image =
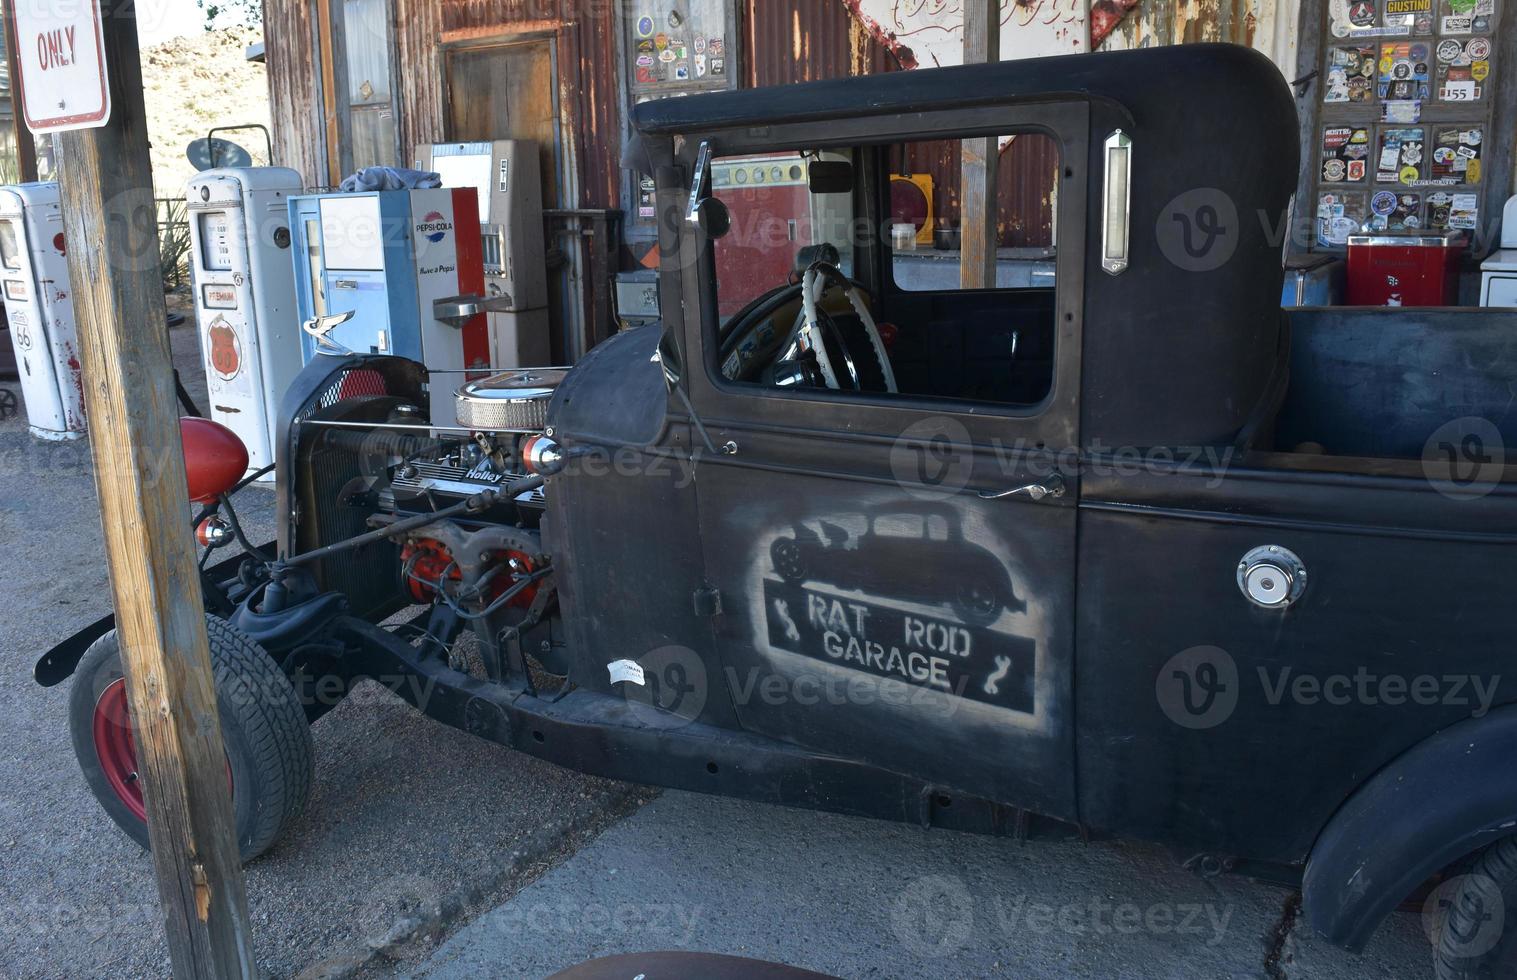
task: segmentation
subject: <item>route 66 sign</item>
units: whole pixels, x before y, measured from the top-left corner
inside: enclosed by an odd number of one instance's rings
[[[111,109],[101,13],[98,0],[58,4],[43,0],[9,0],[14,15],[16,62],[13,67],[22,96],[24,118],[31,131],[38,134],[101,127],[110,119]]]

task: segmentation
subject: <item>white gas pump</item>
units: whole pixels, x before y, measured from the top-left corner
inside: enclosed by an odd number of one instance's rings
[[[57,182],[23,184],[0,188],[0,262],[6,310],[31,433],[40,440],[61,441],[83,438],[87,432],[80,364],[58,187]]]
[[[274,463],[279,408],[283,395],[303,365],[301,334],[296,299],[288,201],[303,190],[299,173],[286,167],[222,168],[200,173],[188,183],[195,307],[207,381],[210,417],[236,432],[248,448],[251,473]],[[275,480],[271,472],[261,482]]]
[[[491,142],[424,144],[417,148],[417,169],[438,172],[444,187],[478,189],[487,297],[510,297],[509,309],[489,314],[494,347],[492,365],[498,369],[545,366],[552,363],[539,144],[524,140],[499,140]]]

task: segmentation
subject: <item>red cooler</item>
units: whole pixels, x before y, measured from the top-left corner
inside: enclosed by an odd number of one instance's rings
[[[1347,304],[1355,306],[1452,306],[1458,304],[1458,267],[1465,245],[1464,234],[1458,230],[1439,234],[1406,235],[1376,234],[1351,235],[1348,240]]]

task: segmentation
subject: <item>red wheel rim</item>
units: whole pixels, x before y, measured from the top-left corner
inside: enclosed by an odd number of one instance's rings
[[[135,743],[130,717],[126,688],[124,679],[116,679],[101,693],[95,709],[93,725],[93,735],[98,758],[104,775],[111,788],[126,807],[140,820],[146,820],[146,810],[137,769]]]
[[[112,790],[126,807],[140,820],[146,821],[146,811],[138,770],[134,736],[126,687],[124,679],[118,679],[106,687],[97,701],[93,722],[93,734],[96,751],[103,773]],[[229,790],[233,788],[232,769],[228,758],[227,773]]]

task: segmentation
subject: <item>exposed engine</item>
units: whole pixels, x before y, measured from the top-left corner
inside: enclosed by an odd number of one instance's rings
[[[364,617],[381,618],[415,605],[430,606],[405,628],[431,652],[455,658],[455,642],[467,628],[480,637],[479,658],[489,679],[526,678],[533,664],[552,673],[556,592],[551,557],[544,552],[540,531],[548,503],[543,482],[558,460],[556,445],[545,434],[548,404],[567,371],[559,369],[518,370],[468,382],[456,391],[457,425],[434,425],[418,407],[430,401],[412,379],[398,374],[377,379],[361,393],[353,391],[353,376],[395,369],[398,358],[332,377],[310,400],[311,411],[298,421],[295,457],[302,493],[292,509],[294,554],[306,556],[315,589],[344,592]]]
[[[523,658],[521,638],[543,625],[552,603],[551,559],[534,546],[548,501],[543,486],[505,497],[502,490],[542,470],[553,444],[544,435],[549,401],[566,372],[560,368],[511,371],[465,384],[456,394],[457,430],[435,430],[435,437],[412,444],[402,457],[391,461],[388,480],[378,486],[376,523],[398,521],[475,502],[478,511],[430,524],[398,537],[401,587],[410,600],[435,607],[426,631],[431,638],[448,645],[461,626],[483,623],[500,643],[494,657],[486,649],[486,668],[500,669],[499,656]],[[533,651],[541,654],[552,642],[538,641]]]

